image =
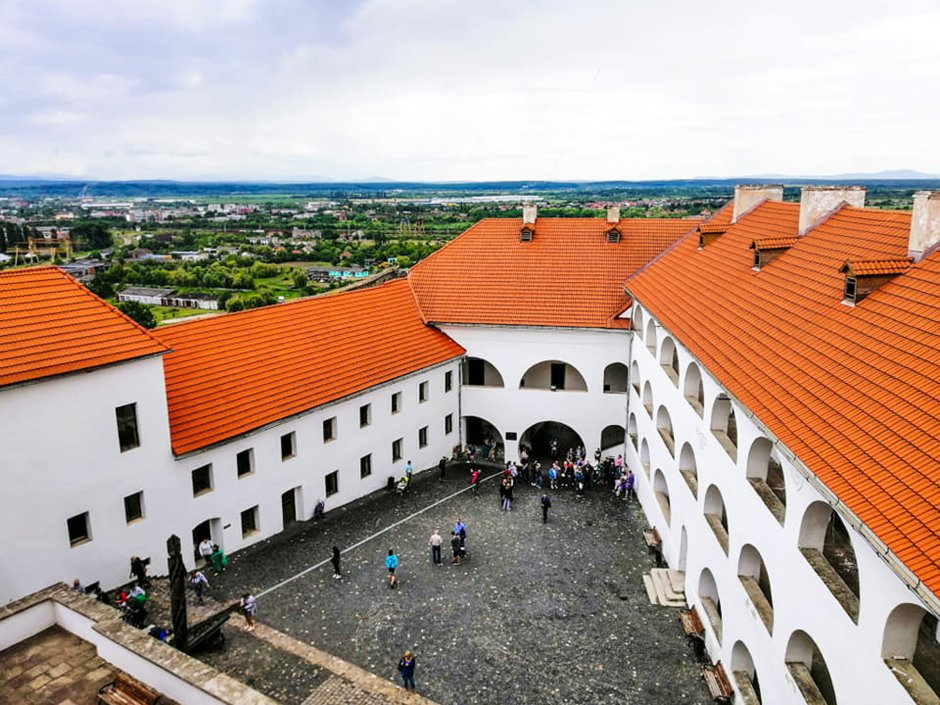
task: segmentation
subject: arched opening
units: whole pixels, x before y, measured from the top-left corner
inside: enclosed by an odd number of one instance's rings
[[[640,375],[638,363],[635,361],[631,364],[630,373],[630,380],[633,387],[638,396],[641,390],[640,385]]]
[[[797,630],[791,636],[785,653],[785,662],[791,674],[806,702],[812,705],[823,702],[827,705],[837,705],[834,687],[828,669],[820,651],[810,636],[801,630]]]
[[[772,592],[769,578],[764,561],[758,550],[752,544],[746,544],[742,549],[739,557],[738,568],[739,579],[757,611],[768,632],[772,634],[774,617]]]
[[[882,656],[886,664],[901,684],[910,694],[915,703],[940,703],[940,635],[937,617],[915,604],[903,604],[894,608],[887,619],[883,635]]]
[[[755,440],[748,453],[746,473],[746,477],[757,494],[780,524],[784,524],[786,507],[786,493],[782,465],[774,456],[772,444],[769,439],[761,437]]]
[[[192,529],[193,550],[195,560],[198,561],[202,560],[199,550],[199,545],[203,540],[208,539],[214,544],[218,545],[224,549],[223,538],[222,523],[220,518],[211,518],[200,523]]]
[[[489,362],[481,358],[473,357],[468,357],[463,362],[461,367],[462,385],[467,386],[504,387],[504,383],[503,378],[499,371]]]
[[[716,485],[710,485],[706,491],[704,502],[704,516],[706,521],[712,530],[725,553],[728,554],[729,548],[728,523],[726,510],[721,492]]]
[[[683,525],[681,529],[680,546],[677,570],[684,572],[686,570],[688,549],[688,536],[686,526]]]
[[[646,381],[643,387],[643,393],[642,395],[643,405],[651,419],[653,415],[653,405],[652,388],[650,382]]]
[[[645,438],[640,441],[640,463],[648,480],[650,476],[650,453],[647,439]]]
[[[697,488],[697,465],[693,449],[689,443],[684,443],[680,451],[679,462],[679,470],[681,475],[692,492],[693,496],[697,497],[698,493]]]
[[[545,421],[534,424],[523,433],[520,439],[520,446],[528,449],[530,458],[538,459],[543,462],[550,461],[555,458],[563,459],[569,450],[585,446],[579,434],[570,427],[563,423],[551,421]],[[552,450],[553,444],[557,449],[557,453],[553,456]]]
[[[656,418],[656,427],[666,446],[669,451],[670,455],[675,456],[675,443],[672,424],[670,416],[665,406],[661,406],[658,410]]]
[[[732,649],[731,666],[732,674],[741,696],[741,700],[745,703],[757,705],[761,704],[760,686],[753,660],[749,650],[743,642],[737,640]]]
[[[679,379],[679,365],[677,349],[673,339],[668,336],[664,336],[660,353],[660,364],[664,371],[674,384],[678,387]]]
[[[634,304],[631,324],[632,328],[638,336],[642,339],[643,327],[643,314],[642,310],[638,305]]]
[[[683,393],[686,399],[700,417],[704,417],[704,389],[703,380],[700,368],[696,363],[692,362],[687,366],[686,371],[683,389]]]
[[[826,586],[854,621],[858,622],[859,606],[859,579],[856,555],[846,526],[830,505],[822,501],[816,501],[809,505],[804,514],[800,528],[799,549]]]
[[[576,368],[566,362],[555,360],[547,360],[536,364],[529,368],[523,376],[519,384],[520,389],[533,389],[557,391],[588,391],[584,378]]]
[[[704,568],[700,576],[698,590],[699,601],[716,638],[720,645],[722,638],[722,627],[721,604],[716,582],[710,569]]]
[[[603,393],[626,393],[628,390],[628,371],[625,364],[617,362],[609,364],[604,370],[603,383]]]
[[[650,353],[655,355],[657,346],[656,333],[656,329],[653,319],[647,322],[645,338],[646,346]]]
[[[638,450],[638,431],[636,418],[635,414],[631,412],[628,423],[628,433],[632,444],[635,450]]]
[[[609,425],[602,430],[601,437],[601,442],[600,446],[604,456],[622,455],[624,451],[625,431],[623,427],[618,425]]]
[[[657,469],[654,474],[653,487],[655,496],[663,514],[667,526],[671,523],[671,506],[668,485],[662,470]]]
[[[504,445],[502,435],[495,426],[483,418],[475,416],[463,416],[462,420],[464,424],[464,437],[466,445],[472,445],[476,450],[476,457],[482,460],[501,460],[504,456]]]
[[[712,409],[710,427],[712,432],[734,462],[737,458],[737,431],[735,417],[730,398],[722,394],[716,399]]]

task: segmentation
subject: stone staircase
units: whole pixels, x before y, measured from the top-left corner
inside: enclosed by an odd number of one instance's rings
[[[679,570],[654,568],[649,575],[643,575],[644,585],[651,604],[669,607],[687,607],[684,592],[685,573]]]

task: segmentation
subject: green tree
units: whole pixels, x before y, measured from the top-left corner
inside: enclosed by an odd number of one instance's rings
[[[110,230],[103,224],[99,222],[89,221],[83,221],[72,227],[70,233],[72,239],[82,241],[87,249],[103,249],[112,246],[112,236]]]
[[[143,327],[149,329],[156,328],[157,322],[150,308],[145,305],[135,301],[119,302],[116,306],[117,309]]]

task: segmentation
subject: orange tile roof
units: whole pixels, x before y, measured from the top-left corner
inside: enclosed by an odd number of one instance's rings
[[[848,272],[855,276],[888,275],[893,275],[902,273],[908,270],[912,264],[912,258],[887,259],[855,260],[847,260],[840,269],[840,273]]]
[[[423,323],[407,280],[398,280],[379,287],[293,302],[159,328],[157,336],[174,350],[164,358],[173,453],[178,455],[196,450],[455,357],[464,353],[463,348],[446,336]]]
[[[532,242],[519,242],[520,219],[484,219],[413,268],[408,276],[426,320],[438,323],[464,323],[506,325],[610,328],[629,327],[629,320],[615,318],[629,302],[623,291],[624,278],[639,269],[699,224],[697,219],[627,219],[615,224],[621,235],[619,243],[608,243],[604,233],[612,226],[603,218],[538,218]]]
[[[144,329],[99,298],[71,277],[55,267],[35,267],[0,272],[0,387],[101,366],[165,352],[167,348]]]
[[[796,235],[792,237],[759,238],[752,241],[749,249],[755,249],[759,251],[786,249],[796,244],[799,239]]]
[[[629,290],[672,333],[884,542],[935,595],[940,592],[940,252],[922,261],[874,291],[855,307],[841,305],[844,279],[838,268],[846,261],[896,259],[906,257],[911,214],[844,207],[796,243],[769,268],[753,272],[747,246],[757,237],[792,237],[797,231],[799,205],[767,202],[742,219],[709,248],[699,251],[690,237],[627,283]]]

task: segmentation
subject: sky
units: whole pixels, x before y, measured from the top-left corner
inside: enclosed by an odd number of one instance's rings
[[[821,0],[778,3],[623,0],[25,0],[0,0],[0,175],[66,175],[92,179],[267,180],[627,180],[771,174],[816,175],[901,169],[940,172],[940,1]]]

